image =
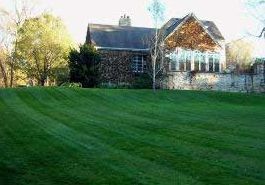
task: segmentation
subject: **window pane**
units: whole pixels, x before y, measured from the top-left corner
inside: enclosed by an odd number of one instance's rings
[[[187,61],[186,64],[186,71],[191,71],[191,61]]]
[[[185,63],[184,62],[180,62],[179,65],[179,70],[181,71],[185,71]]]
[[[177,56],[175,52],[171,52],[173,53],[170,53],[169,57],[170,61],[170,70],[175,71],[176,69]]]
[[[206,71],[206,63],[202,62],[201,65],[201,71],[204,72]]]
[[[215,59],[215,70],[213,71],[218,72],[220,71],[220,66],[219,59]]]
[[[213,56],[210,56],[209,59],[209,72],[213,72],[214,71],[213,68],[213,64],[214,60],[213,62]]]
[[[194,63],[194,69],[195,71],[199,71],[199,66],[200,58],[199,60],[200,56],[198,52],[196,54],[195,52]]]
[[[172,71],[175,71],[176,69],[176,61],[172,61],[171,59],[170,65],[171,63],[171,67],[170,67]]]
[[[183,49],[180,53],[179,66],[179,70],[181,71],[185,71],[185,61],[186,63],[185,58],[185,52]]]
[[[186,56],[186,71],[191,71],[191,51],[187,51]]]
[[[147,56],[143,56],[143,70],[146,71],[147,69],[147,65],[146,60],[147,62]]]
[[[133,72],[143,72],[143,55],[136,55],[133,57],[132,66]]]

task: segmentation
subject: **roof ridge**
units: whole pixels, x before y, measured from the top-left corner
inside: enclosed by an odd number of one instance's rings
[[[109,26],[119,28],[137,28],[152,29],[156,29],[154,28],[149,27],[135,26],[122,26],[116,25],[104,24],[92,23],[88,23],[88,26],[91,25],[105,26]]]

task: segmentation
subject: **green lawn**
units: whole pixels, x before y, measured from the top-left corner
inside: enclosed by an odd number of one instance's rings
[[[160,184],[164,185],[185,184],[221,184],[225,185],[254,184],[265,184],[265,95],[255,95],[207,92],[175,91],[158,91],[155,95],[149,90],[114,90],[92,89],[42,88],[30,88],[26,89],[10,89],[0,90],[0,185],[7,185],[92,185],[96,184],[117,185],[127,185]]]

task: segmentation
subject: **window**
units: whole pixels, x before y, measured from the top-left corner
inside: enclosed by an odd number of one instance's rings
[[[200,67],[200,53],[199,52],[195,52],[194,63],[194,69],[195,71],[199,71],[200,70],[199,65]]]
[[[179,65],[179,70],[181,71],[185,71],[185,61],[186,63],[185,57],[185,53],[183,50],[181,53],[180,51],[179,57],[179,61],[178,59]]]
[[[177,69],[177,54],[175,52],[171,52],[173,53],[170,53],[168,57],[169,57],[170,61],[170,70],[172,71],[176,71]]]
[[[206,70],[206,60],[205,53],[200,53],[200,66],[201,64],[200,68],[201,67],[200,71],[205,72]]]
[[[134,56],[133,57],[132,62],[132,66],[133,72],[140,73],[144,72],[145,69],[146,71],[146,56],[142,55],[136,55]]]
[[[220,54],[218,53],[213,53],[209,54],[209,72],[220,72]]]
[[[171,53],[167,56],[170,60],[170,70],[173,71],[191,71],[192,62],[194,59],[194,70],[204,72],[208,71],[213,72],[219,72],[220,70],[220,54],[218,53],[210,53],[208,54],[205,52],[196,51],[188,50],[177,48],[176,50]]]
[[[214,67],[215,65],[214,70],[216,72],[220,72],[220,61],[219,57],[216,57],[214,60]]]
[[[192,53],[191,51],[186,51],[186,71],[191,71],[191,67]]]
[[[209,72],[214,72],[214,59],[213,55],[209,55]]]

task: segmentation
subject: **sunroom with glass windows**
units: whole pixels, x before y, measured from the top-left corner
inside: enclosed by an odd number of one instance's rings
[[[170,52],[170,54],[166,56],[168,57],[170,61],[169,70],[172,71],[189,71],[208,72],[221,72],[220,53],[208,52],[202,52],[195,50],[189,50],[180,48],[176,48],[174,51]]]

